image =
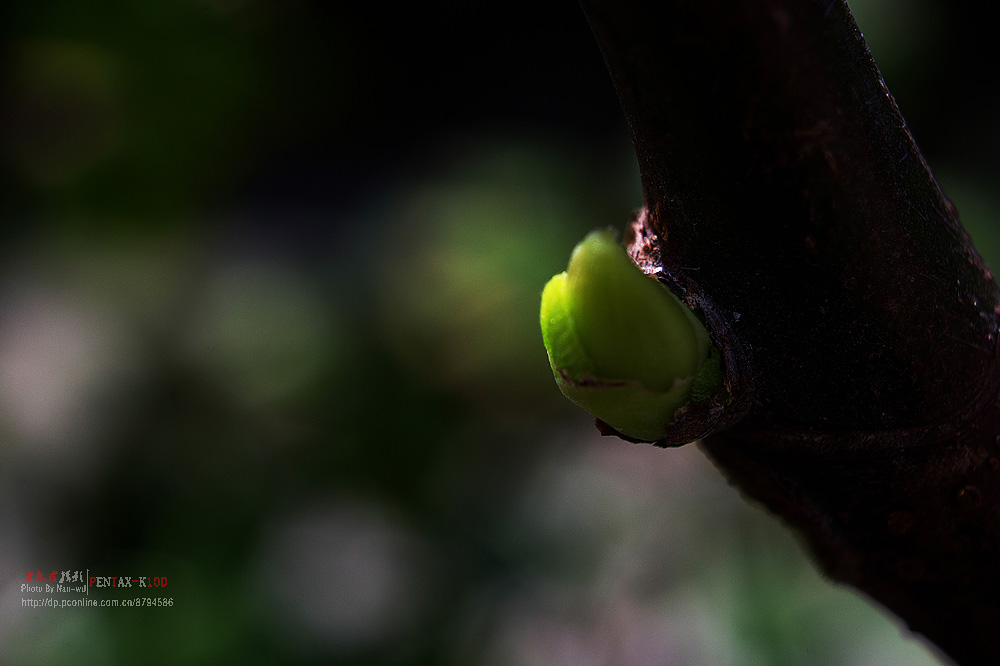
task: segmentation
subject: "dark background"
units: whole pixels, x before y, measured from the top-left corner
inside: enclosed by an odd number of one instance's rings
[[[0,282],[0,662],[5,664],[224,663],[357,664],[931,664],[935,658],[865,601],[823,581],[783,527],[739,498],[693,446],[667,451],[600,438],[587,416],[562,398],[551,379],[537,325],[538,296],[547,278],[563,269],[572,245],[594,226],[623,225],[642,198],[627,131],[599,52],[577,5],[437,3],[422,7],[252,0],[124,0],[100,4],[63,1],[7,3],[3,24]],[[889,84],[920,145],[989,262],[1000,261],[996,221],[1000,106],[993,74],[998,58],[990,25],[971,3],[881,0],[852,6]],[[38,570],[168,578],[162,590],[93,590],[92,598],[169,597],[174,605],[160,608],[23,608],[21,583]]]

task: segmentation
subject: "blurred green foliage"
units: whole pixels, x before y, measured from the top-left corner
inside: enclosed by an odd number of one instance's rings
[[[823,582],[783,528],[736,496],[694,447],[665,451],[598,437],[584,414],[563,399],[552,381],[537,327],[538,298],[545,279],[564,268],[569,249],[592,227],[623,224],[642,199],[623,121],[587,26],[575,8],[559,6],[533,18],[485,15],[463,5],[396,10],[254,0],[121,1],[100,5],[53,0],[11,3],[4,23],[3,236],[0,275],[0,664],[778,664],[935,663],[932,657],[865,601]],[[167,576],[170,608],[22,608],[20,586],[27,571],[71,569],[106,575]],[[884,50],[890,87],[936,59],[932,47],[951,44],[944,5],[867,2],[860,17],[877,59]],[[994,266],[996,207],[989,174],[958,153],[931,160]],[[904,4],[907,32],[880,31]],[[93,592],[99,600],[146,596],[133,589]]]
[[[34,4],[18,2],[7,68],[12,121],[8,128],[13,168],[41,211],[66,221],[83,218],[89,231],[96,222],[126,224],[186,213],[201,197],[230,178],[248,140],[246,133],[253,118],[259,82],[249,37],[214,13],[206,2],[122,2],[92,5],[64,1]]]

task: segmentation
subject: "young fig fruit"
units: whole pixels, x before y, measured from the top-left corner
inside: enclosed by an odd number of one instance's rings
[[[540,318],[543,339],[555,380],[563,395],[621,433],[636,440],[654,441],[663,438],[676,411],[693,399],[709,398],[721,385],[719,362],[705,329],[692,312],[663,285],[637,268],[610,229],[591,232],[573,250],[567,270],[551,278],[542,294]]]

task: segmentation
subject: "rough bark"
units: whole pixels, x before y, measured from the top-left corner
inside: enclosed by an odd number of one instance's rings
[[[1000,663],[1000,367],[997,360],[1000,295],[916,146],[844,2],[812,0],[671,0],[659,3],[616,0],[581,0],[613,78],[633,136],[647,202],[633,223],[629,249],[640,266],[660,279],[701,316],[725,361],[726,391],[716,399],[676,416],[667,447],[703,437],[703,447],[732,482],[799,530],[830,577],[857,587],[890,609],[961,664]]]

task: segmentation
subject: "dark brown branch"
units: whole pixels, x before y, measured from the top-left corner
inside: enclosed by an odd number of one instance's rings
[[[663,3],[581,0],[615,82],[634,139],[647,206],[633,226],[632,255],[702,315],[726,362],[727,396],[678,419],[673,445],[703,435],[705,448],[732,481],[802,531],[827,573],[870,594],[963,664],[1000,663],[1000,469],[997,340],[1000,300],[994,283],[927,167],[884,84],[845,3],[813,0],[675,0]]]

